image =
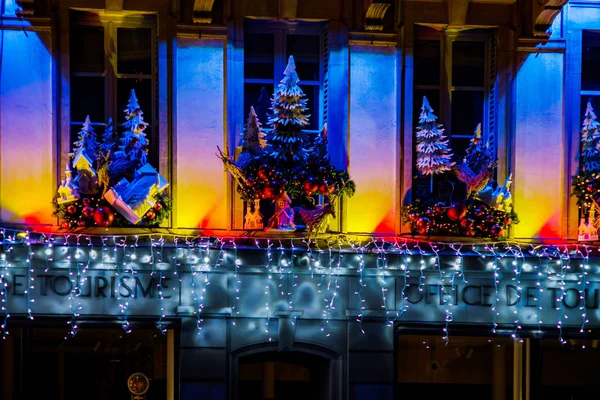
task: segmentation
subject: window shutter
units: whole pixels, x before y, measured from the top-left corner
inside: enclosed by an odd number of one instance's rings
[[[497,75],[496,52],[497,44],[496,33],[491,38],[489,47],[490,53],[488,58],[489,62],[489,77],[488,86],[489,84],[487,107],[487,117],[488,121],[486,134],[492,150],[492,154],[497,154],[496,138],[497,124],[497,109],[496,104],[497,84]]]
[[[322,80],[322,123],[324,124],[328,122],[328,93],[329,85],[328,87],[329,75],[328,76],[329,68],[329,55],[330,51],[329,44],[328,25],[326,22],[323,27],[322,38],[322,69],[323,67]]]

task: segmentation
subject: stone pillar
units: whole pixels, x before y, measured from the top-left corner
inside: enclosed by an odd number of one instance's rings
[[[395,46],[396,36],[391,34],[374,34],[370,36],[350,37],[349,122],[349,166],[350,174],[357,186],[357,193],[348,200],[345,226],[348,232],[372,232],[395,233],[398,225],[399,162],[399,75],[399,52]]]
[[[40,26],[33,28],[29,22],[18,19],[13,15],[4,15],[0,32],[2,42],[0,58],[0,202],[2,222],[25,223],[31,225],[55,223],[51,201],[57,186],[54,159],[56,148],[54,122],[56,117],[53,102],[53,80],[52,37],[49,19],[47,27]],[[9,11],[14,2],[10,1],[5,11]]]
[[[174,226],[180,228],[213,228],[226,229],[231,224],[228,179],[221,161],[216,156],[217,146],[223,149],[227,146],[226,127],[225,65],[226,57],[226,31],[208,32],[204,26],[202,32],[178,33],[176,51],[174,120],[175,124],[174,137]]]
[[[562,238],[566,237],[566,224],[562,217],[566,215],[568,192],[565,163],[564,120],[564,43],[550,41],[543,45],[534,39],[524,39],[519,41],[517,52],[517,72],[514,82],[514,116],[513,149],[514,158],[513,179],[514,206],[521,222],[514,227],[514,237],[519,238],[539,238],[543,239]]]

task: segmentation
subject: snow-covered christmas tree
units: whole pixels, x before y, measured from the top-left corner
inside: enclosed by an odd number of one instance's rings
[[[74,144],[74,152],[76,152],[80,149],[83,148],[84,153],[88,156],[91,161],[95,160],[96,158],[98,147],[97,139],[90,120],[89,115],[87,115],[81,129],[78,134],[78,140]]]
[[[430,105],[426,97],[424,96],[416,135],[417,145],[417,169],[422,175],[431,175],[430,191],[433,192],[433,175],[443,173],[449,171],[455,163],[451,161],[452,153],[448,145],[448,141],[444,135],[442,125],[437,123],[437,117],[433,114],[433,110]]]
[[[303,91],[298,85],[299,80],[293,56],[290,56],[284,73],[284,77],[280,82],[272,100],[272,115],[269,119],[269,124],[274,128],[270,136],[269,140],[271,156],[276,162],[281,162],[290,164],[302,162],[306,159],[305,138],[302,128],[308,125],[310,115],[306,114],[307,108],[307,100]]]
[[[585,172],[594,172],[600,170],[600,140],[599,142],[600,132],[599,133],[600,123],[595,119],[597,118],[592,107],[591,101],[588,101],[584,117],[581,135],[582,148],[581,157],[582,166]]]
[[[121,125],[126,129],[120,139],[119,150],[116,155],[122,157],[126,157],[131,160],[136,161],[136,166],[141,167],[147,163],[148,141],[144,131],[149,124],[143,120],[143,113],[138,102],[134,89],[132,88],[127,106],[124,111],[126,121]]]

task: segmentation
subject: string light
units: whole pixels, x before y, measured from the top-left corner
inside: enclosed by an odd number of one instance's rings
[[[467,274],[477,270],[477,262],[463,247],[468,248],[486,264],[488,273],[476,279],[493,279],[495,294],[492,304],[493,332],[497,333],[500,310],[512,312],[513,336],[517,339],[521,329],[536,326],[540,332],[550,314],[544,312],[544,305],[551,301],[560,341],[564,344],[563,329],[575,326],[584,334],[590,321],[589,309],[594,300],[589,300],[590,276],[599,273],[592,254],[598,246],[536,244],[515,242],[457,243],[431,242],[405,238],[398,244],[398,238],[351,239],[344,236],[333,236],[325,240],[302,240],[303,246],[297,247],[293,239],[285,243],[279,241],[277,256],[273,258],[273,241],[268,238],[232,238],[222,239],[161,234],[159,240],[152,234],[117,236],[74,234],[47,234],[3,228],[0,232],[2,243],[0,258],[0,310],[3,314],[0,327],[6,338],[10,296],[22,296],[26,307],[18,312],[33,319],[37,297],[49,288],[56,289],[53,279],[57,279],[60,295],[67,296],[70,308],[70,335],[75,336],[88,292],[99,292],[98,284],[89,275],[92,270],[106,270],[110,277],[109,282],[103,278],[111,297],[118,303],[120,320],[125,332],[131,332],[129,309],[143,277],[149,276],[151,292],[142,287],[142,295],[155,297],[157,328],[166,333],[169,293],[189,284],[192,294],[187,301],[193,306],[200,332],[210,274],[219,267],[233,276],[231,297],[233,323],[243,314],[239,303],[244,301],[242,279],[244,265],[239,257],[243,245],[265,253],[265,265],[258,281],[264,288],[265,333],[269,340],[273,340],[269,327],[274,310],[273,297],[273,274],[279,274],[278,288],[288,310],[293,312],[299,295],[298,285],[310,282],[321,303],[321,330],[330,337],[329,323],[337,313],[341,276],[357,282],[354,294],[359,305],[356,319],[362,333],[366,311],[379,309],[384,311],[383,323],[388,327],[398,323],[415,301],[409,301],[409,290],[418,280],[410,275],[419,272],[417,289],[422,299],[434,295],[433,286],[439,287],[440,309],[445,312],[443,338],[449,340],[449,331],[459,305],[461,284],[468,285]],[[374,277],[379,286],[379,300],[365,295],[366,275]],[[535,274],[536,289],[522,286],[522,273]],[[62,267],[66,277],[41,278],[39,274]],[[507,282],[512,284],[506,306],[501,302],[500,289]],[[390,279],[394,280],[397,299],[391,304],[389,295]],[[165,286],[169,273],[182,285]],[[529,307],[535,307],[534,318],[524,317]],[[566,309],[579,309],[577,317],[571,312]],[[297,323],[298,314],[294,312],[292,323]],[[298,280],[299,272],[305,276],[304,281]],[[190,273],[190,282],[183,280]]]

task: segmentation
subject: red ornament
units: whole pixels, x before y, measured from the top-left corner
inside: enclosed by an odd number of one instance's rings
[[[107,227],[111,225],[115,217],[114,213],[110,208],[106,207],[98,207],[93,214],[94,218],[95,225]]]
[[[263,191],[262,196],[264,199],[268,199],[273,198],[275,194],[275,190],[271,187],[265,187]]]
[[[418,218],[418,214],[414,213],[411,213],[409,216],[410,221],[415,222],[416,222]]]
[[[251,178],[247,178],[245,184],[247,185],[245,186],[252,187],[254,184],[254,180]]]
[[[82,210],[82,215],[85,217],[91,217],[94,213],[94,208],[87,206],[85,206]]]
[[[473,229],[468,229],[465,231],[465,235],[471,237],[475,236],[475,233]]]
[[[509,225],[512,223],[512,218],[508,215],[504,217],[504,224],[508,226]]]
[[[448,218],[454,221],[457,221],[462,219],[466,216],[467,212],[467,208],[464,204],[460,203],[453,203],[449,208],[447,212]]]
[[[152,209],[148,211],[145,216],[147,220],[154,220],[156,216],[155,212]]]
[[[496,222],[496,218],[493,215],[489,214],[485,217],[485,221],[491,224],[495,223]]]
[[[474,225],[474,220],[470,218],[465,218],[460,221],[460,223],[461,227],[467,231],[472,230],[472,229]]]
[[[442,203],[437,203],[434,208],[435,212],[438,214],[442,214],[444,209],[444,204]]]
[[[498,225],[494,225],[489,229],[489,233],[491,237],[496,238],[502,235],[503,231],[502,227]]]
[[[306,195],[309,196],[311,195],[318,190],[319,190],[319,185],[315,184],[313,181],[309,180],[308,180],[303,183],[303,188]]]
[[[266,165],[262,165],[264,166],[259,167],[258,172],[257,174],[259,178],[264,180],[268,180],[270,172],[269,169],[270,168]]]
[[[69,205],[67,208],[67,212],[70,214],[75,214],[75,213],[77,210],[75,206],[73,205]]]
[[[155,209],[153,210],[160,211],[162,208],[162,204],[160,202],[156,202],[153,208]]]
[[[92,201],[88,198],[84,198],[82,201],[84,205],[85,206],[89,206],[91,202]]]
[[[472,213],[476,216],[478,216],[478,217],[483,215],[484,213],[484,211],[480,208],[475,208],[474,212]]]
[[[61,227],[64,229],[69,229],[70,227],[70,223],[66,221],[64,221],[61,223]]]

